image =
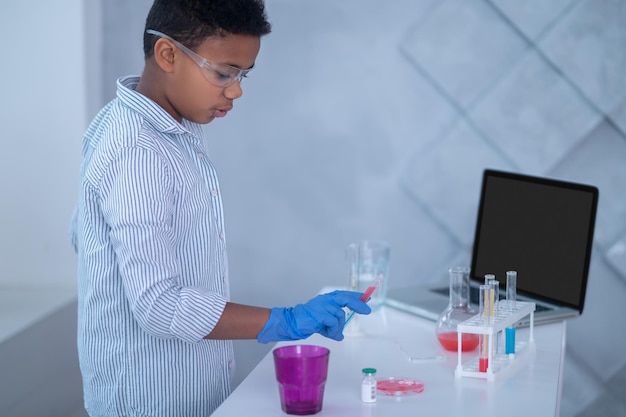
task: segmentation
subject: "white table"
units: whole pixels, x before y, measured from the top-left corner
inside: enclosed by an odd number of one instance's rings
[[[455,377],[457,353],[443,351],[436,341],[433,323],[387,307],[383,307],[370,315],[357,317],[363,334],[347,336],[341,343],[315,335],[304,341],[277,344],[315,344],[328,347],[331,351],[323,408],[316,416],[331,417],[340,416],[369,417],[436,416],[559,416],[559,410],[565,343],[566,326],[564,322],[534,326],[535,350],[507,376],[493,381],[464,377]],[[288,416],[281,409],[273,365],[273,357],[270,351],[216,412],[211,417]],[[423,393],[399,398],[379,396],[375,405],[361,403],[360,396],[361,370],[364,366],[378,369],[377,376],[410,377],[424,382],[425,389]],[[442,355],[446,356],[443,362],[411,363],[409,357]],[[528,337],[527,329],[518,329],[518,338]],[[478,353],[466,354],[468,358]]]

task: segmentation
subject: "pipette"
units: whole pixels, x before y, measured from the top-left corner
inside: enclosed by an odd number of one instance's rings
[[[370,298],[378,286],[382,281],[382,275],[379,275],[372,284],[368,287],[360,298],[361,301],[365,302],[369,301]],[[353,317],[355,313],[354,311],[351,311],[346,319],[344,326],[348,324]]]

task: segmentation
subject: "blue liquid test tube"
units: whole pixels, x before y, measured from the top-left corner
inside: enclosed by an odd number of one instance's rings
[[[516,306],[516,289],[517,271],[507,271],[506,292],[506,299],[507,309],[511,312],[515,310]],[[515,354],[515,342],[516,330],[513,324],[512,326],[506,328],[505,331],[506,342],[505,343],[505,354]]]

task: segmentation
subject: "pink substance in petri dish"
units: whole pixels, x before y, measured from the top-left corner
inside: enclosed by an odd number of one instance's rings
[[[389,377],[387,378],[381,378],[377,379],[377,392],[386,396],[404,396],[417,394],[424,391],[424,383],[411,378],[399,377]]]

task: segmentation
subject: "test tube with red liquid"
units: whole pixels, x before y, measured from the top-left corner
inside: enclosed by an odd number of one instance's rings
[[[372,285],[368,287],[360,298],[361,301],[365,302],[369,301],[369,300],[374,292],[378,286],[382,281],[382,277],[380,274],[376,279],[372,284]],[[356,312],[352,311],[348,314],[348,316],[346,319],[345,324],[346,326],[353,317],[355,313]]]

